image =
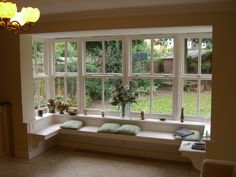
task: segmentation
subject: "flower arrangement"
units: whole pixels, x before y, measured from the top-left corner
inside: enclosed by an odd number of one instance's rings
[[[58,101],[57,104],[57,109],[58,109],[60,114],[64,114],[64,110],[66,110],[67,111],[69,107],[68,103],[62,101]]]
[[[113,86],[111,90],[111,97],[112,95],[111,101],[111,105],[115,106],[119,105],[117,106],[121,107],[122,115],[122,117],[125,117],[125,108],[128,103],[130,104],[135,103],[137,102],[136,98],[138,97],[138,93],[136,88],[136,84],[132,81],[130,82],[130,86],[128,85],[122,85],[122,82],[118,82],[115,84]]]

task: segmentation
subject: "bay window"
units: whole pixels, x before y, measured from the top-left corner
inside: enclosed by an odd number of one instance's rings
[[[112,106],[110,103],[112,87],[117,81],[125,85],[135,81],[139,95],[136,103],[129,105],[130,116],[138,116],[143,109],[150,118],[158,118],[163,117],[171,119],[179,119],[181,108],[184,107],[184,112],[187,118],[197,118],[210,117],[211,109],[212,47],[212,43],[211,34],[200,33],[198,34],[178,34],[127,36],[109,37],[83,37],[68,39],[48,39],[47,51],[44,44],[36,41],[33,42],[33,61],[34,83],[35,105],[40,106],[46,106],[46,100],[50,98],[57,99],[68,102],[71,107],[77,107],[81,113],[86,109],[89,113],[100,114],[101,110],[106,111],[107,113],[116,115],[118,111],[118,106]]]

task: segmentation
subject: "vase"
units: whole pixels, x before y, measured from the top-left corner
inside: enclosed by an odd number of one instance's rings
[[[55,113],[55,110],[56,106],[54,100],[50,99],[49,100],[47,104],[49,112],[50,113]]]
[[[128,107],[126,104],[122,104],[121,106],[120,115],[121,118],[127,118],[128,116],[128,109],[127,111]]]

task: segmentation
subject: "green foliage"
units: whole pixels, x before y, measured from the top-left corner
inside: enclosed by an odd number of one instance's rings
[[[106,73],[121,73],[122,71],[122,41],[105,41],[105,54],[106,60],[105,67]]]
[[[112,95],[111,105],[115,106],[120,105],[126,105],[128,103],[133,104],[131,103],[135,103],[138,96],[138,93],[136,89],[136,84],[132,81],[130,84],[130,86],[127,85],[125,86],[122,85],[122,82],[118,81],[118,82],[114,84],[111,91],[112,92],[111,96]]]
[[[103,99],[101,97],[101,79],[99,78],[100,79],[94,78],[89,78],[87,79],[86,80],[86,95],[87,101],[86,99],[86,104],[91,105],[92,103],[94,101]],[[92,99],[93,101],[91,101]]]

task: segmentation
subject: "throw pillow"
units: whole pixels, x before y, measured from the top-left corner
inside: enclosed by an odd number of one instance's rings
[[[61,128],[68,129],[72,129],[76,130],[82,127],[83,126],[83,122],[78,120],[68,120],[70,121],[65,121],[61,126]]]
[[[136,125],[127,124],[125,124],[121,126],[116,132],[116,133],[121,134],[130,135],[134,135],[138,134],[141,130],[142,129],[138,126]]]
[[[120,124],[116,123],[104,123],[98,130],[99,133],[115,133],[116,131],[120,126]]]

